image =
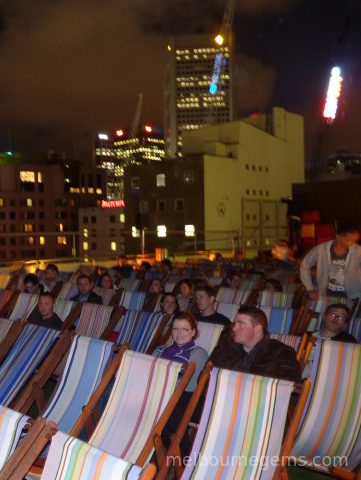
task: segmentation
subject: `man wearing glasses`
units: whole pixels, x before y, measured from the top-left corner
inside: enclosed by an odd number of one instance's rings
[[[313,333],[317,338],[324,339],[328,339],[346,342],[351,343],[357,343],[357,340],[350,334],[344,331],[345,327],[346,327],[350,310],[347,305],[339,303],[337,304],[333,304],[328,306],[325,311],[323,315],[323,319],[321,329]]]

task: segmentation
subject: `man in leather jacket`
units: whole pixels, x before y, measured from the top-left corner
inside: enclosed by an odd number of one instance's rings
[[[289,380],[297,382],[301,382],[301,371],[300,366],[296,358],[296,353],[294,349],[279,341],[274,339],[270,339],[267,331],[268,323],[265,313],[260,309],[255,307],[241,306],[236,317],[231,331],[222,335],[218,343],[211,354],[210,359],[215,367],[224,368],[232,370]]]

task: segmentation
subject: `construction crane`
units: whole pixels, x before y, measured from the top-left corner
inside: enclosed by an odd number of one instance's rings
[[[138,98],[138,102],[136,108],[132,121],[128,136],[129,145],[129,149],[126,161],[125,160],[124,166],[129,165],[132,161],[134,157],[134,152],[136,148],[136,143],[138,135],[139,120],[140,118],[142,107],[143,99],[143,95],[144,94],[140,93]]]
[[[229,39],[232,30],[233,18],[234,16],[235,0],[228,0],[224,14],[220,31],[220,33],[216,36],[215,40],[218,45],[221,46],[226,43]],[[209,92],[212,94],[216,93],[218,89],[222,71],[224,67],[225,63],[224,58],[222,53],[218,53],[216,56],[214,66]]]

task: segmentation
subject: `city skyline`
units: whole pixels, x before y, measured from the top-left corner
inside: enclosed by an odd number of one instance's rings
[[[226,1],[199,1],[179,0],[171,4],[158,0],[148,6],[141,1],[89,0],[54,2],[13,0],[1,2],[0,61],[3,66],[0,87],[2,113],[0,123],[0,149],[45,150],[49,148],[69,153],[74,140],[92,132],[130,126],[140,92],[145,98],[140,123],[163,124],[163,73],[168,38],[171,34],[212,33],[219,30]],[[361,104],[361,69],[359,54],[361,43],[361,9],[356,0],[298,1],[254,1],[237,2],[234,26],[236,50],[235,118],[268,110],[274,105],[305,116],[306,152],[310,150],[316,134],[332,65],[339,59],[343,61],[345,74],[340,108],[343,124],[335,129],[332,138],[335,145],[361,150],[358,128],[358,114]],[[348,17],[350,25],[345,33]]]

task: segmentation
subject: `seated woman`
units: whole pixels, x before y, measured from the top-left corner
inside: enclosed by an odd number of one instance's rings
[[[179,312],[179,307],[177,297],[175,294],[171,293],[165,293],[162,297],[160,303],[160,309],[161,313],[169,314],[171,315],[175,314]]]
[[[178,297],[178,301],[181,310],[187,310],[187,306],[191,304],[192,300],[192,283],[190,279],[182,279],[179,283],[176,290],[178,292],[179,289]]]
[[[113,282],[112,278],[109,273],[105,272],[104,271],[99,277],[97,284],[100,287],[109,289],[110,288],[115,288]]]
[[[153,353],[155,356],[187,364],[193,362],[197,365],[195,371],[185,390],[181,396],[164,429],[162,435],[162,439],[167,449],[170,445],[171,435],[175,433],[178,427],[180,421],[191,398],[192,394],[196,387],[198,378],[208,358],[208,354],[206,350],[201,347],[195,345],[195,339],[198,334],[198,329],[194,316],[188,312],[179,312],[173,317],[172,326],[172,333],[173,341],[171,345],[164,345],[157,347]],[[182,456],[186,456],[190,451],[192,444],[187,431],[180,445]],[[200,400],[191,421],[199,421],[200,416],[203,405],[203,401]]]

